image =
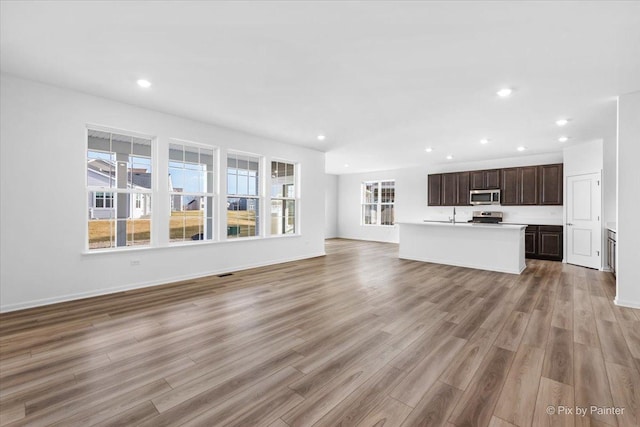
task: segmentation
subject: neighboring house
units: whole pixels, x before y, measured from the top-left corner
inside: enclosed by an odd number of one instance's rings
[[[257,206],[257,200],[252,198],[234,198],[232,202],[228,202],[227,206],[227,210],[236,211],[256,210]]]
[[[200,210],[204,208],[202,198],[199,197],[194,199],[189,202],[184,206],[184,210],[188,211],[195,210]]]
[[[171,210],[172,212],[177,211],[181,211],[183,210],[182,201],[183,196],[180,194],[171,194]],[[175,188],[172,186],[171,179],[169,179],[169,187],[170,185],[169,191],[171,192],[182,193],[184,189],[176,187]]]
[[[89,193],[88,207],[90,219],[105,219],[116,218],[115,207],[114,193],[108,191],[108,188],[116,188],[115,165],[107,160],[95,159],[87,164],[87,185],[90,187],[104,187],[106,191],[93,191]],[[150,215],[151,210],[150,195],[146,194],[129,194],[127,206],[127,217],[135,219],[144,217]],[[129,189],[151,189],[151,174],[144,169],[131,169],[131,179],[132,183],[128,185]]]

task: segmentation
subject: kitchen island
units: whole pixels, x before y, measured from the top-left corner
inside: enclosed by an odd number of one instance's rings
[[[519,274],[526,268],[525,257],[525,225],[431,222],[399,222],[399,258],[411,260],[443,264],[508,273]]]

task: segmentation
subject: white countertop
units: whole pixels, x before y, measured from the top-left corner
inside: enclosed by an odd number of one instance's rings
[[[502,224],[471,223],[467,222],[458,222],[454,223],[443,221],[432,221],[428,221],[418,222],[398,222],[398,224],[421,225],[425,226],[446,227],[461,227],[473,229],[473,228],[494,229],[500,229],[504,230],[507,229],[520,230],[526,228],[526,225]]]

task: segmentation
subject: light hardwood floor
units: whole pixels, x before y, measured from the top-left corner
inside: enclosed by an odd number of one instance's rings
[[[610,274],[553,262],[528,260],[525,272],[519,276],[397,259],[397,245],[329,239],[325,257],[238,272],[228,277],[211,277],[0,315],[0,425],[122,426],[227,425],[244,426],[528,426],[639,426],[640,422],[640,311],[614,306],[614,280]],[[547,407],[574,407],[624,407],[624,414],[547,415]]]

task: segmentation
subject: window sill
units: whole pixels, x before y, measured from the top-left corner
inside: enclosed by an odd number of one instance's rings
[[[187,243],[178,242],[169,244],[165,246],[128,247],[112,249],[114,248],[89,250],[83,250],[80,255],[113,254],[122,253],[141,252],[153,250],[161,250],[175,248],[194,247],[214,245],[250,241],[257,241],[284,238],[293,238],[300,237],[303,235],[298,233],[299,234],[276,235],[237,238],[221,240],[203,241],[195,241]]]

